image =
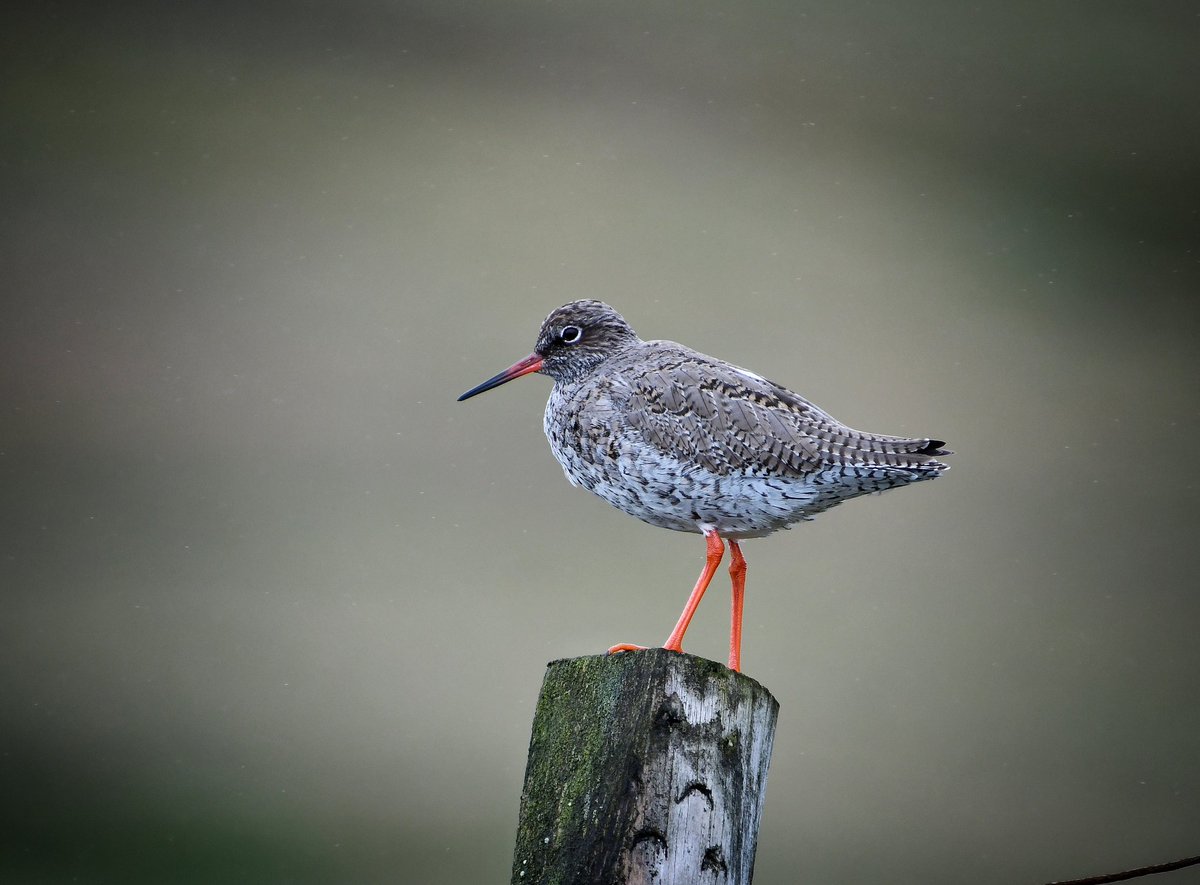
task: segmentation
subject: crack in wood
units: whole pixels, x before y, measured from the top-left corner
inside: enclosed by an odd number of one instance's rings
[[[710,810],[714,809],[714,802],[712,790],[703,782],[697,780],[689,783],[679,796],[675,801],[676,804],[680,804],[690,795],[697,792],[703,795],[707,801]]]
[[[657,712],[655,719],[655,726],[662,729],[669,729],[685,721],[685,711],[681,700],[678,694],[674,692],[664,699]]]
[[[637,831],[634,835],[631,842],[630,851],[634,850],[642,844],[646,842],[654,842],[664,853],[669,848],[665,834],[659,829],[652,827],[647,827]]]
[[[726,875],[728,870],[721,847],[717,845],[713,845],[706,849],[701,864],[701,871],[706,871]]]

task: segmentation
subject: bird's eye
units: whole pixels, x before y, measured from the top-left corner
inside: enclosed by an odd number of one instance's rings
[[[563,328],[560,334],[560,339],[567,344],[572,344],[578,342],[582,336],[582,330],[579,326],[569,325]]]

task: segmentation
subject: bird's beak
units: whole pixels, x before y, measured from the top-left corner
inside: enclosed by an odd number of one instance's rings
[[[538,371],[542,368],[543,360],[541,355],[534,353],[509,367],[502,372],[464,393],[458,398],[459,402],[499,386],[521,376]]]

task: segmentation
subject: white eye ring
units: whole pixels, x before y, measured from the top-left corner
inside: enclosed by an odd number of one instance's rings
[[[564,343],[569,344],[577,343],[582,338],[582,329],[574,325],[568,325],[563,328],[560,334],[560,338]]]

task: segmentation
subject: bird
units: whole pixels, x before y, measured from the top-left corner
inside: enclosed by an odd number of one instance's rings
[[[571,484],[591,491],[620,510],[656,527],[701,534],[706,542],[705,564],[663,648],[681,653],[684,635],[729,545],[732,597],[728,668],[740,672],[746,565],[739,542],[768,536],[855,497],[936,478],[950,468],[937,457],[951,454],[942,440],[884,435],[853,430],[798,394],[758,374],[668,340],[642,340],[615,308],[596,300],[575,300],[553,310],[541,325],[532,354],[457,397],[460,402],[528,374],[541,373],[553,381],[542,422],[551,450]],[[624,642],[610,647],[609,654],[641,650],[646,647]]]

